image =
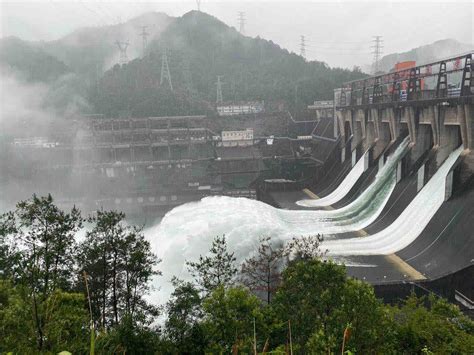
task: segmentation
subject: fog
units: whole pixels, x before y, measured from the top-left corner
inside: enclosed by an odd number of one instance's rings
[[[300,52],[300,36],[305,35],[307,59],[324,61],[331,66],[339,66],[351,68],[355,65],[364,67],[372,62],[371,40],[374,35],[384,36],[384,54],[405,51],[440,39],[451,38],[463,43],[472,44],[474,32],[473,23],[474,10],[472,1],[446,1],[440,2],[418,1],[336,1],[332,2],[316,1],[299,2],[287,1],[260,1],[249,2],[221,1],[201,1],[201,10],[219,18],[227,24],[238,28],[237,13],[241,11],[245,12],[245,34],[253,37],[258,36],[271,40],[296,53]],[[158,11],[176,17],[196,8],[195,1],[119,2],[88,1],[84,2],[50,1],[40,1],[30,2],[9,2],[1,4],[1,36],[17,36],[30,40],[55,40],[81,27],[97,27],[114,25],[150,11]],[[127,38],[132,42],[142,43],[136,28],[136,37]]]

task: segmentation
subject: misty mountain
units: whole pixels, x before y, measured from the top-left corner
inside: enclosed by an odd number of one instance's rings
[[[150,43],[146,56],[132,61],[122,67],[118,65],[105,73],[97,92],[93,97],[97,111],[111,115],[127,112],[135,116],[143,116],[161,114],[183,114],[210,109],[216,101],[216,82],[218,74],[223,76],[222,90],[224,101],[231,102],[261,100],[265,100],[267,107],[274,105],[283,105],[289,108],[302,108],[316,99],[332,99],[333,89],[339,86],[342,82],[359,78],[363,76],[362,72],[329,67],[326,63],[314,61],[308,62],[303,58],[282,48],[271,41],[243,36],[234,28],[228,26],[216,18],[202,12],[192,11],[170,23],[160,36]],[[163,55],[166,53],[173,85],[172,93],[167,80],[160,84]]]
[[[89,74],[95,77],[98,70],[100,74],[111,67],[119,61],[119,51],[116,42],[128,42],[127,54],[129,59],[133,59],[143,54],[142,45],[142,38],[140,34],[142,30],[142,26],[147,26],[145,30],[148,33],[147,40],[150,41],[157,37],[175,19],[163,13],[154,12],[150,12],[137,17],[121,24],[99,27],[81,28],[58,40],[45,43],[45,51],[58,58],[79,73]]]
[[[156,12],[150,12],[132,19],[124,23],[100,27],[93,27],[81,28],[55,41],[43,42],[32,42],[13,37],[9,37],[0,39],[0,63],[13,68],[32,80],[49,81],[67,72],[73,72],[81,74],[83,78],[91,82],[96,80],[96,74],[100,75],[119,61],[119,50],[115,42],[130,42],[127,51],[129,59],[133,59],[143,54],[141,33],[142,26],[146,26],[147,40],[150,41],[157,37],[174,19],[165,14]]]
[[[15,37],[8,37],[0,40],[0,62],[4,69],[9,69],[18,74],[23,79],[30,82],[51,82],[57,79],[71,70],[65,63],[46,52],[40,43],[28,42]]]
[[[434,43],[414,48],[408,51],[400,53],[395,53],[383,56],[380,62],[380,70],[387,72],[391,70],[397,62],[410,61],[416,61],[418,65],[439,60],[451,56],[474,50],[474,45],[470,44],[461,43],[453,39],[445,39],[434,42]]]

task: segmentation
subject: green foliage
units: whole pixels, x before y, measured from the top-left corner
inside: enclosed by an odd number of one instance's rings
[[[203,302],[204,315],[203,322],[203,327],[209,342],[209,351],[216,353],[230,353],[234,346],[238,348],[239,352],[250,353],[253,347],[253,322],[256,321],[256,326],[260,331],[264,326],[260,300],[246,289],[241,287],[233,287],[226,289],[221,285],[214,290]]]
[[[52,314],[50,303],[55,292],[60,289],[71,290],[71,278],[74,268],[74,260],[75,234],[80,228],[82,224],[82,219],[78,210],[74,208],[68,213],[64,212],[55,205],[51,196],[41,197],[34,195],[31,199],[19,202],[15,211],[2,216],[1,231],[1,241],[2,259],[13,254],[14,258],[8,262],[0,260],[0,264],[7,265],[9,269],[5,273],[20,285],[24,286],[23,291],[28,294],[23,299],[30,298],[32,319],[35,330],[32,337],[36,341],[38,350],[40,351],[50,346],[49,339],[46,335],[51,321]],[[15,249],[10,245],[18,245],[22,248]]]
[[[84,295],[76,293],[67,293],[57,290],[48,297],[45,302],[39,305],[39,312],[44,315],[42,319],[43,325],[42,330],[43,334],[42,353],[55,354],[66,349],[76,353],[85,353],[87,349],[87,341],[83,341],[89,337],[87,325],[88,319],[84,303]],[[0,280],[0,353],[11,351],[20,354],[38,353],[37,328],[33,315],[34,311],[28,291],[24,286],[13,286],[10,282]]]
[[[231,284],[238,270],[235,266],[236,259],[233,252],[232,253],[227,250],[227,243],[224,235],[223,237],[216,236],[213,241],[210,250],[210,255],[206,256],[200,256],[199,261],[186,263],[192,275],[195,279],[197,283],[204,292],[208,293],[220,286],[227,286]]]
[[[258,247],[253,255],[244,260],[241,266],[241,282],[251,290],[257,293],[263,293],[268,304],[271,302],[271,297],[278,286],[281,279],[281,272],[285,264],[286,258],[286,251],[283,244],[276,245],[272,242],[270,237],[263,237],[265,238],[260,238]]]
[[[397,334],[397,340],[396,344],[398,353],[407,354],[435,353],[436,354],[467,354],[474,353],[474,322],[460,312],[459,308],[442,299],[431,296],[428,299],[412,296],[406,300],[402,306],[390,307],[390,313],[394,321],[394,327]],[[423,304],[427,303],[427,307]]]
[[[216,75],[224,75],[223,98],[227,101],[235,101],[264,100],[268,106],[284,103],[288,108],[301,110],[316,99],[332,99],[333,90],[344,82],[364,77],[361,72],[342,69],[331,69],[325,63],[316,61],[307,62],[304,58],[279,47],[271,41],[243,36],[214,17],[200,12],[192,11],[173,21],[159,37],[167,40],[156,40],[150,43],[148,55],[141,59],[137,59],[122,67],[118,66],[106,72],[101,82],[98,94],[92,97],[98,111],[110,115],[115,115],[125,111],[135,116],[147,116],[173,114],[203,113],[211,109],[216,99]],[[167,82],[160,86],[160,72],[162,57],[166,49],[174,90],[170,92]]]
[[[0,216],[0,353],[37,354],[56,354],[60,352],[110,354],[199,353],[253,353],[255,328],[257,349],[276,354],[286,353],[291,333],[293,353],[325,354],[340,352],[344,341],[344,354],[474,354],[474,322],[462,314],[458,307],[436,297],[422,298],[411,297],[399,306],[385,306],[375,297],[373,288],[366,283],[348,278],[344,266],[318,259],[320,237],[307,237],[290,242],[287,248],[271,245],[268,238],[262,239],[256,254],[244,263],[245,277],[255,276],[255,280],[268,287],[269,274],[278,289],[272,302],[265,305],[245,287],[233,285],[237,271],[234,254],[228,250],[225,237],[215,237],[208,256],[201,256],[198,261],[188,263],[197,284],[173,279],[175,290],[166,306],[167,316],[162,334],[151,325],[156,319],[158,310],[143,298],[150,291],[150,279],[157,274],[155,267],[158,262],[140,228],[125,224],[123,213],[100,211],[88,220],[92,225],[78,249],[74,237],[83,222],[77,208],[65,213],[55,205],[51,196],[35,197],[18,204],[16,210]],[[82,269],[87,272],[92,308],[92,323],[89,314],[83,287],[77,276]],[[287,253],[297,257],[286,264]],[[91,322],[97,331],[91,332]]]
[[[315,259],[306,259],[292,264],[284,271],[282,284],[275,297],[274,303],[277,313],[282,321],[290,320],[292,325],[293,341],[301,349],[306,349],[311,353],[326,353],[330,351],[335,352],[341,348],[342,339],[346,325],[351,323],[352,335],[345,348],[363,353],[371,351],[376,352],[389,349],[390,333],[383,329],[388,323],[388,319],[383,310],[382,304],[376,299],[372,289],[369,285],[353,280],[347,279],[344,267],[329,261],[325,262]]]
[[[111,331],[100,333],[96,340],[96,353],[100,355],[111,354],[129,354],[131,355],[154,354],[159,345],[159,338],[157,330],[138,324],[132,320],[130,316],[125,316]]]
[[[165,323],[165,337],[169,342],[172,352],[179,353],[193,353],[191,352],[201,353],[205,351],[206,342],[203,328],[200,322],[203,316],[200,292],[192,283],[179,280],[175,278],[172,282],[175,289],[171,296],[166,308],[167,312],[167,319]]]
[[[153,276],[158,274],[154,267],[160,262],[151,251],[150,244],[145,238],[140,227],[124,225],[125,214],[114,211],[98,211],[96,215],[88,220],[96,225],[87,233],[85,239],[81,244],[79,250],[79,266],[89,277],[90,296],[96,329],[101,328],[105,329],[114,324],[119,324],[122,317],[129,316],[135,322],[147,323],[152,317],[157,315],[157,309],[145,301],[144,297],[150,290],[150,281]]]
[[[293,326],[293,339],[295,343],[303,347],[311,335],[320,329],[325,329],[332,324],[333,320],[331,318],[332,312],[338,308],[342,297],[346,278],[344,267],[339,266],[331,262],[322,262],[315,259],[297,262],[290,266],[284,271],[282,283],[274,298],[274,302],[278,313],[283,321],[290,320]]]

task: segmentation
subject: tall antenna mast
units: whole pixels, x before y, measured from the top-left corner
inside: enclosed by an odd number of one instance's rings
[[[305,37],[306,36],[302,35],[300,37],[301,40],[300,45],[300,56],[303,56],[301,57],[306,58],[306,46]]]
[[[124,42],[116,41],[115,43],[119,49],[120,53],[120,59],[119,61],[121,65],[128,63],[127,51],[128,45],[129,47],[129,42]]]
[[[373,40],[372,41],[373,45],[370,47],[374,50],[372,51],[373,57],[373,74],[375,74],[380,71],[379,64],[380,66],[380,61],[383,51],[383,36],[373,36]]]
[[[143,55],[145,55],[145,51],[147,46],[147,38],[149,34],[146,30],[148,26],[141,26],[142,30],[139,35],[140,36],[142,37],[142,43],[143,49],[142,47],[143,53]]]
[[[217,75],[217,80],[216,84],[217,86],[216,99],[216,103],[222,103],[223,101],[222,90],[222,86],[224,83],[220,80],[225,76],[221,75]]]
[[[160,85],[162,85],[164,80],[167,79],[171,91],[173,91],[172,81],[171,80],[171,76],[168,63],[168,59],[166,47],[162,56],[162,65],[161,70]]]
[[[245,12],[238,12],[239,31],[242,34],[246,33],[245,32],[245,21],[246,23],[245,16]]]
[[[200,7],[201,3],[201,0],[196,0],[197,6],[197,11],[200,12],[201,11]]]

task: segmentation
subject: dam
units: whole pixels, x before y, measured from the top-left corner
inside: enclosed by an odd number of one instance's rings
[[[145,219],[148,237],[162,261],[162,274],[186,278],[185,260],[193,260],[205,253],[213,236],[225,234],[239,262],[249,255],[259,237],[270,236],[276,241],[285,241],[294,237],[321,234],[326,256],[346,265],[349,275],[377,285],[382,293],[394,285],[415,285],[426,288],[428,283],[462,272],[472,275],[474,252],[472,214],[474,210],[473,174],[474,84],[472,80],[472,52],[461,56],[347,83],[335,91],[333,102],[316,102],[308,108],[310,115],[294,118],[288,111],[262,112],[223,118],[208,116],[119,117],[111,118],[94,115],[78,118],[66,127],[56,127],[48,137],[16,137],[6,145],[4,163],[15,159],[17,171],[32,171],[45,186],[32,182],[34,192],[52,191],[62,206],[76,205],[86,212],[99,208],[118,209]],[[461,281],[446,288],[450,299],[458,292],[474,300],[473,286]],[[34,164],[19,158],[35,155]],[[169,294],[169,285],[161,284],[163,294]],[[27,193],[29,184],[22,184],[22,193]]]

